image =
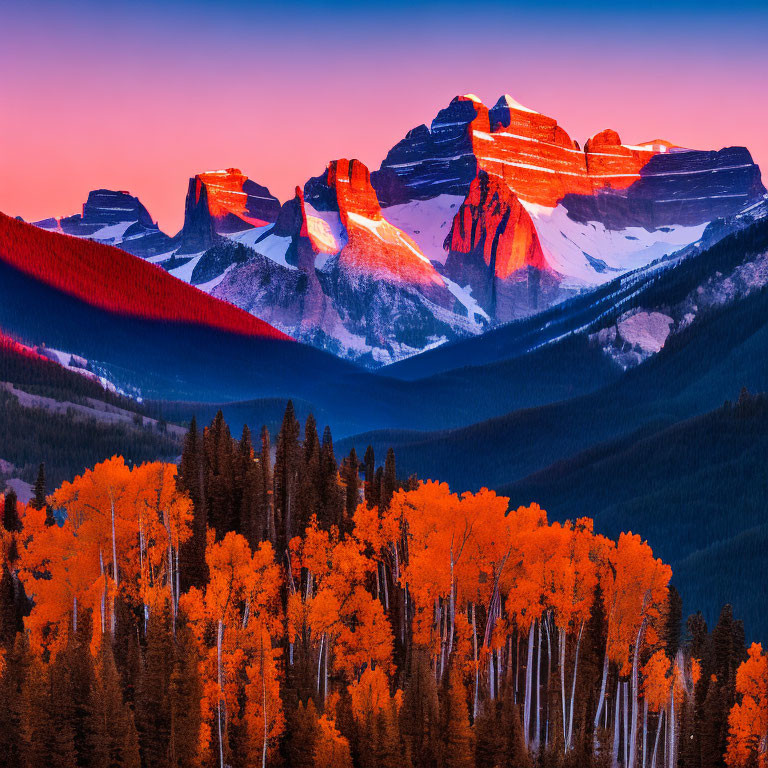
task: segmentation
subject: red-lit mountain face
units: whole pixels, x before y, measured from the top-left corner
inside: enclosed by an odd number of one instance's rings
[[[204,172],[190,178],[185,207],[184,226],[176,238],[179,246],[177,253],[181,254],[201,252],[210,247],[219,239],[218,235],[225,235],[267,225],[275,221],[280,208],[279,200],[271,194],[267,188],[251,180],[238,169],[232,168],[224,170]]]
[[[161,269],[119,249],[88,240],[50,232],[0,214],[0,261],[24,274],[83,302],[115,314],[159,321],[200,325],[243,335],[287,339],[286,335],[257,318],[233,306],[218,300],[175,279]]]
[[[559,281],[547,263],[531,217],[501,178],[480,170],[470,186],[469,192],[454,218],[444,246],[448,253],[444,268],[445,274],[458,284],[470,286],[473,295],[492,317],[501,322],[528,315],[553,303],[559,293]]]

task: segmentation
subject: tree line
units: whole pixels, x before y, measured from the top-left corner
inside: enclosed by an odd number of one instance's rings
[[[311,415],[302,428],[289,404],[274,445],[266,428],[255,442],[247,428],[234,440],[221,413],[202,431],[192,422],[179,466],[158,462],[130,466],[118,455],[47,494],[41,472],[30,505],[22,505],[10,494],[4,498],[0,611],[0,764],[19,766],[295,766],[299,768],[469,768],[575,766],[651,768],[766,766],[768,665],[760,645],[746,646],[743,629],[727,606],[711,632],[699,614],[683,624],[681,598],[670,584],[671,571],[638,535],[626,532],[614,540],[595,532],[590,518],[551,523],[538,504],[508,510],[508,500],[488,490],[454,495],[445,484],[398,479],[393,451],[380,464],[369,448],[361,462],[353,451],[338,463],[329,428],[320,433]]]

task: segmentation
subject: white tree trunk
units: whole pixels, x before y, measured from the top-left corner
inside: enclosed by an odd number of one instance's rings
[[[647,736],[648,714],[648,704],[647,699],[644,699],[643,706],[643,726],[642,749],[642,768],[646,768],[647,764]]]
[[[576,645],[572,685],[570,700],[568,731],[566,743],[566,752],[570,750],[572,745],[573,721],[574,703],[578,669],[579,650],[584,626],[584,622],[582,620],[580,627]]]
[[[530,721],[532,676],[533,656],[534,624],[532,621],[529,631],[526,676],[525,705],[524,703],[524,741],[527,749],[530,743]]]
[[[547,689],[548,689],[551,676],[551,643],[549,623],[548,620],[545,625],[547,644]],[[545,747],[549,747],[549,726],[550,722],[549,711],[549,696],[545,697],[546,711],[545,740]]]
[[[629,726],[628,721],[629,717],[628,694],[629,682],[625,681],[622,685],[623,691],[623,723],[624,729],[623,737],[624,741],[623,745],[624,763],[625,768],[627,768],[628,762],[628,744]]]
[[[659,713],[653,751],[652,755],[651,764],[650,768],[656,768],[657,754],[660,735],[662,729],[662,725],[664,718],[664,711],[662,708]]]
[[[638,718],[639,714],[638,709],[639,704],[638,699],[639,692],[638,689],[639,684],[638,675],[639,659],[647,621],[643,616],[636,638],[635,647],[633,653],[633,660],[631,681],[632,689],[632,702],[629,757],[628,768],[635,768],[636,763],[637,729]]]
[[[324,654],[324,668],[323,691],[323,706],[325,707],[327,696],[328,685],[329,671],[328,666],[329,652],[330,638],[327,638],[325,645]]]
[[[224,768],[223,747],[223,718],[226,715],[222,713],[223,687],[222,645],[223,639],[223,622],[220,618],[218,622],[217,633],[217,671],[218,685],[219,689],[218,694],[217,710],[220,768]]]
[[[538,750],[541,731],[541,702],[540,698],[541,680],[541,659],[542,633],[541,620],[538,624],[537,668],[536,673],[536,714],[535,733],[533,739],[533,749]]]
[[[611,764],[612,768],[616,768],[618,764],[620,736],[621,734],[620,726],[621,694],[621,682],[617,680],[616,691],[616,698],[614,708],[614,724],[613,743]]]
[[[316,687],[318,696],[320,693],[320,683],[321,667],[323,656],[324,643],[325,639],[325,635],[324,632],[321,636],[320,649],[319,648],[317,671],[317,680]]]
[[[263,738],[262,761],[262,768],[266,768],[267,751],[268,741],[268,729],[267,706],[265,671],[265,658],[263,646],[263,637],[262,640],[262,662],[261,666],[262,684],[263,708]]]
[[[472,615],[473,641],[473,654],[475,669],[474,694],[473,699],[473,723],[477,717],[477,713],[479,694],[479,679],[478,656],[477,628],[476,623],[476,606],[471,603],[470,608]]]
[[[599,700],[594,722],[595,739],[597,740],[597,731],[599,727],[600,717],[604,707],[608,673],[609,663],[607,648],[604,656],[602,678]]]
[[[119,579],[116,552],[115,516],[115,509],[114,502],[110,489],[111,515],[112,550],[113,564],[113,577],[117,588],[119,585]]]
[[[674,686],[673,682],[670,695],[670,708],[668,724],[669,737],[668,756],[668,764],[669,768],[675,768],[676,762],[676,720],[675,709]]]
[[[451,579],[449,601],[449,614],[447,618],[449,623],[448,632],[448,650],[447,654],[449,662],[453,648],[454,630],[455,617],[454,613],[455,607],[455,597],[454,592],[455,588],[454,559],[453,549],[451,549],[450,558],[450,569]]]
[[[562,716],[563,738],[564,745],[567,745],[567,728],[565,682],[566,646],[566,636],[564,628],[559,628],[560,680]]]

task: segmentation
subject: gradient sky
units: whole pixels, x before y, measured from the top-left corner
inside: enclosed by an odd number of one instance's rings
[[[32,220],[77,212],[91,188],[125,189],[139,196],[163,229],[173,234],[181,226],[187,178],[198,171],[236,166],[284,200],[335,157],[357,157],[374,169],[406,130],[430,119],[458,93],[474,92],[490,105],[505,91],[535,110],[553,116],[579,142],[603,128],[614,127],[628,144],[659,137],[699,149],[745,144],[764,168],[768,166],[768,2],[733,0],[726,4],[703,1],[567,3],[555,0],[542,4],[507,2],[309,2],[297,0],[285,4],[222,0],[215,2],[31,0],[4,4],[0,25],[0,210]]]

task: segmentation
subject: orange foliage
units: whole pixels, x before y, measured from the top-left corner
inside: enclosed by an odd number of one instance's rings
[[[630,533],[621,533],[617,546],[609,548],[607,554],[612,568],[603,571],[602,587],[608,620],[608,657],[618,664],[623,675],[629,672],[630,664],[630,650],[634,645],[639,627],[644,618],[647,622],[646,637],[648,644],[653,645],[658,641],[657,624],[666,599],[667,587],[672,574],[670,567],[654,557],[650,546],[637,535]]]
[[[264,698],[266,698],[268,748],[272,751],[276,739],[284,730],[284,720],[280,704],[276,659],[280,652],[272,646],[284,629],[280,598],[281,572],[274,560],[274,553],[270,542],[263,542],[253,554],[244,536],[230,531],[219,543],[214,541],[213,532],[209,531],[206,560],[209,570],[209,580],[204,591],[193,588],[181,598],[180,606],[185,612],[204,652],[200,664],[200,671],[203,682],[203,724],[200,737],[200,753],[206,753],[212,743],[218,704],[223,701],[227,720],[238,723],[244,720],[250,740],[263,744]],[[221,637],[221,669],[217,642],[210,647],[205,642],[207,637]],[[238,704],[244,699],[246,703],[242,712]]]
[[[333,720],[325,714],[318,719],[318,730],[315,743],[314,754],[314,768],[351,768],[352,764],[349,743],[338,731]]]
[[[736,691],[739,699],[731,710],[729,718],[729,731],[726,762],[731,768],[752,765],[762,768],[768,767],[768,658],[759,643],[753,643],[749,650],[749,658],[738,667],[736,678]]]
[[[393,643],[390,625],[384,613],[382,603],[375,599],[366,588],[367,579],[375,570],[375,562],[365,555],[363,542],[357,537],[340,539],[335,527],[329,532],[319,529],[317,520],[313,517],[303,539],[296,538],[291,541],[291,562],[295,577],[299,576],[303,567],[308,571],[308,586],[303,596],[291,595],[288,608],[289,637],[293,639],[300,630],[308,630],[318,645],[318,652],[327,645],[334,649],[333,660],[334,666],[352,676],[366,664],[377,664],[388,670],[391,664]]]
[[[369,717],[375,717],[387,710],[394,704],[398,712],[402,701],[402,691],[398,690],[394,696],[390,696],[390,687],[388,677],[381,668],[373,669],[367,668],[358,679],[349,686],[353,715],[358,723],[365,723]]]
[[[20,576],[35,605],[26,622],[38,648],[55,652],[62,647],[79,610],[93,609],[94,630],[100,634],[110,630],[114,617],[114,601],[118,594],[132,607],[150,607],[173,596],[173,570],[178,568],[178,547],[189,538],[192,512],[190,500],[176,489],[176,465],[155,462],[130,469],[121,457],[113,457],[61,486],[51,497],[52,506],[65,509],[66,519],[62,526],[45,526],[45,511],[27,507],[21,509],[23,526]],[[94,637],[93,648],[98,648],[100,637]],[[50,578],[38,578],[43,573]]]

